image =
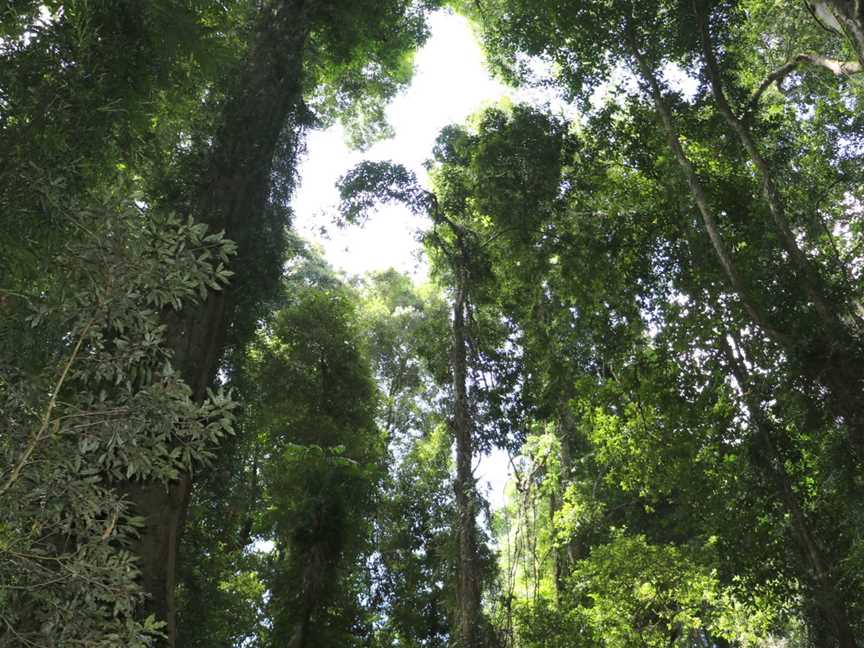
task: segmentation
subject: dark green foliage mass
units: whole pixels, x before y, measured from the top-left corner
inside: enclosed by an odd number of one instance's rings
[[[427,162],[429,186],[400,164],[366,160],[342,178],[340,226],[361,226],[379,203],[399,203],[429,219],[421,238],[431,276],[422,286],[394,271],[347,279],[289,229],[305,132],[340,121],[355,149],[389,135],[385,104],[409,83],[435,0],[16,1],[0,8],[0,646],[287,646],[291,648],[715,648],[857,648],[864,643],[864,277],[861,76],[864,64],[864,14],[858,2],[461,0],[446,3],[471,19],[492,70],[508,83],[569,101],[568,119],[546,108],[502,102],[442,131]],[[511,475],[503,506],[492,511],[478,485],[488,454],[509,459]]]
[[[843,41],[792,22],[781,10],[756,3],[584,3],[502,2],[473,6],[493,62],[525,81],[531,68],[514,64],[532,54],[556,61],[557,82],[587,110],[562,158],[559,200],[550,204],[527,192],[508,194],[513,178],[493,196],[510,196],[508,201],[482,200],[490,181],[473,191],[452,192],[461,204],[477,205],[505,246],[505,258],[491,267],[507,269],[506,289],[528,288],[507,312],[518,322],[527,372],[524,385],[544,424],[534,442],[561,455],[553,472],[548,454],[529,449],[512,513],[524,536],[513,541],[515,554],[534,556],[509,586],[528,600],[506,622],[517,626],[512,640],[543,643],[542,633],[517,628],[543,620],[610,645],[679,644],[723,639],[747,644],[771,633],[815,645],[854,646],[862,629],[856,570],[860,513],[855,513],[860,467],[857,434],[861,399],[847,389],[859,390],[860,317],[857,251],[849,255],[848,202],[858,189],[857,172],[845,166],[858,152],[858,123],[847,110],[859,101],[856,87],[843,88],[842,78],[860,70],[854,61],[835,69],[841,83],[822,77],[817,62],[846,56]],[[692,559],[694,583],[708,573],[719,593],[700,602],[657,575],[604,568],[625,545],[627,554],[688,551],[672,561],[682,566]],[[496,160],[464,153],[468,133],[449,157],[448,190],[473,159],[501,175]],[[669,89],[675,68],[680,78],[694,77],[691,95]],[[801,77],[769,95],[770,84],[800,65]],[[629,67],[636,83],[615,82],[615,65]],[[615,574],[627,574],[623,591],[606,590]],[[663,597],[677,601],[668,613],[653,605]],[[821,148],[842,131],[845,144]],[[626,592],[634,593],[634,608],[623,607]],[[518,165],[519,149],[511,149],[507,162]],[[478,119],[477,137],[483,142],[485,118]],[[767,29],[775,39],[767,50],[762,39]],[[523,239],[506,234],[515,221]],[[607,81],[607,101],[594,94]],[[802,51],[819,51],[819,56],[794,58]],[[517,143],[526,135],[514,131],[507,140]],[[530,238],[540,219],[542,236]]]
[[[115,564],[128,588],[109,617],[136,633],[133,617],[164,620],[167,644],[176,643],[175,588],[178,544],[193,483],[193,460],[210,457],[187,438],[194,420],[221,420],[222,401],[208,396],[241,360],[258,321],[268,313],[279,284],[291,211],[287,208],[304,128],[334,116],[354,124],[358,141],[369,141],[382,133],[383,103],[410,80],[412,50],[425,40],[426,3],[307,3],[275,0],[261,3],[232,2],[12,3],[0,10],[0,149],[0,200],[3,235],[0,245],[0,340],[4,353],[4,389],[34,421],[11,414],[9,434],[4,436],[5,478],[15,484],[43,448],[41,442],[51,427],[54,369],[63,376],[63,357],[91,358],[103,343],[109,351],[131,355],[91,384],[76,383],[75,398],[111,402],[112,390],[100,388],[99,380],[126,386],[126,399],[169,384],[190,411],[178,413],[151,403],[150,439],[146,417],[112,440],[111,452],[88,467],[88,480],[111,479],[106,497],[116,499],[115,510],[135,512],[136,532],[117,537],[127,562]],[[111,229],[108,213],[135,210],[132,227],[151,237],[162,262],[161,287],[130,248],[124,272],[140,271],[139,283],[128,288],[106,255],[122,250],[124,237]],[[83,284],[99,287],[93,308],[110,309],[91,323],[91,304],[77,297],[83,288],[73,270],[84,240],[106,256]],[[3,626],[3,641],[53,631],[36,606],[30,615],[10,617]],[[90,514],[82,519],[85,534],[104,534],[108,550],[112,518],[93,500],[87,506],[109,517],[106,525]],[[70,315],[27,319],[43,301],[60,304]],[[207,248],[224,240],[232,258],[210,268]],[[52,538],[58,556],[46,551],[48,562],[79,547]],[[171,238],[173,224],[178,218],[196,239]],[[73,515],[81,506],[56,499],[57,515]],[[27,515],[9,521],[8,533],[24,533]],[[148,622],[146,633],[130,642],[147,642],[158,622]],[[120,309],[112,295],[118,288],[129,304]],[[109,227],[89,219],[93,213],[105,214]],[[94,563],[104,570],[109,551],[97,556]],[[125,339],[143,335],[142,350]],[[162,418],[174,415],[175,430],[167,429]],[[105,202],[100,198],[111,191],[124,196]],[[147,320],[131,329],[127,316]],[[75,619],[74,607],[62,608],[67,619]],[[158,361],[142,354],[158,347]],[[9,359],[6,350],[25,351]]]
[[[139,613],[144,595],[137,581],[141,570],[129,548],[145,522],[117,487],[128,480],[168,484],[180,473],[211,460],[219,440],[232,432],[234,404],[227,394],[210,392],[203,402],[192,401],[189,388],[173,370],[159,314],[201,300],[210,286],[219,289],[231,274],[224,268],[235,248],[219,234],[208,234],[204,226],[174,219],[144,220],[134,206],[108,195],[98,210],[75,213],[75,224],[85,234],[52,260],[64,274],[64,286],[28,293],[1,291],[0,296],[11,301],[8,336],[0,341],[0,456],[4,457],[0,494],[5,504],[0,513],[0,598],[4,625],[0,633],[1,645],[82,646],[147,645],[161,633],[162,621]],[[14,341],[33,330],[41,346],[15,348]]]

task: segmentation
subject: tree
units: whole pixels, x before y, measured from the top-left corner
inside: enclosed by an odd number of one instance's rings
[[[0,347],[0,385],[3,465],[0,494],[5,504],[0,515],[0,600],[3,608],[0,641],[3,645],[116,645],[145,646],[161,634],[162,622],[151,616],[142,619],[137,611],[144,598],[138,565],[129,549],[144,522],[117,487],[127,480],[167,483],[211,458],[219,439],[232,432],[233,403],[226,394],[209,392],[203,402],[192,401],[189,388],[173,368],[159,314],[164,309],[179,309],[226,282],[230,274],[224,266],[234,247],[219,234],[208,234],[204,226],[169,218],[145,221],[137,209],[116,196],[105,196],[101,210],[74,212],[75,222],[86,235],[51,260],[64,273],[65,285],[30,294],[2,290],[3,298],[22,303],[30,312],[26,323],[42,339],[42,352],[26,352],[5,339]],[[18,309],[10,305],[14,325]]]
[[[856,194],[857,170],[846,166],[858,154],[834,137],[856,140],[860,126],[847,110],[858,98],[853,88],[827,91],[819,71],[805,66],[822,61],[840,77],[855,73],[858,64],[843,65],[843,43],[810,24],[808,29],[769,6],[754,2],[745,13],[738,4],[676,3],[581,5],[563,9],[551,2],[488,3],[476,12],[492,60],[512,78],[525,78],[529,68],[511,65],[518,53],[545,57],[558,63],[558,83],[588,110],[584,133],[598,135],[600,145],[579,158],[608,165],[595,178],[619,176],[634,193],[636,208],[664,226],[656,256],[647,258],[661,283],[638,278],[641,307],[627,319],[645,319],[666,300],[686,298],[682,312],[706,323],[698,335],[715,341],[706,348],[736,392],[735,366],[754,361],[773,387],[748,404],[736,398],[736,407],[753,422],[745,434],[753,440],[753,477],[784,503],[798,562],[795,575],[806,587],[811,625],[822,641],[855,646],[855,605],[836,604],[848,600],[840,565],[824,557],[856,553],[844,538],[856,537],[857,529],[831,538],[822,519],[853,500],[848,480],[844,496],[829,486],[833,475],[853,474],[858,464],[860,400],[846,390],[859,390],[860,342],[857,302],[855,235],[839,235],[854,212],[846,201]],[[643,89],[618,90],[621,105],[589,103],[589,97],[617,66],[630,70]],[[813,453],[825,459],[817,491],[830,497],[816,505],[795,482],[796,464]],[[669,92],[668,70],[677,70],[679,75],[701,75],[693,93]],[[794,69],[802,72],[801,81],[781,94],[766,94],[772,83]],[[640,196],[650,192],[652,200],[666,203],[667,215],[659,218]],[[727,336],[746,339],[744,346],[719,356]],[[681,350],[693,346],[676,333],[671,357],[682,362]],[[708,375],[709,366],[690,355],[691,375]],[[625,214],[620,193],[612,205],[612,213]],[[831,450],[845,435],[846,457]],[[683,189],[689,193],[689,204],[672,197]],[[598,203],[597,184],[592,192],[583,204]],[[663,275],[672,278],[672,292],[663,291]],[[819,51],[819,55],[798,56],[799,48]],[[712,333],[709,317],[724,324]],[[652,326],[673,328],[652,318]]]
[[[769,340],[784,349],[802,374],[828,388],[832,410],[846,422],[852,448],[857,447],[858,412],[854,397],[845,390],[861,381],[847,361],[855,364],[859,346],[855,331],[857,292],[847,281],[848,271],[830,250],[830,236],[813,230],[803,221],[804,215],[822,209],[822,205],[802,205],[800,220],[790,226],[789,196],[783,196],[777,182],[791,153],[777,149],[774,163],[766,156],[751,125],[761,94],[756,87],[745,119],[735,115],[729,104],[721,67],[714,51],[719,45],[731,51],[727,69],[739,69],[740,55],[733,38],[751,33],[733,8],[717,7],[711,20],[718,26],[717,42],[709,31],[709,5],[678,3],[658,18],[659,5],[644,5],[637,9],[626,3],[617,3],[604,10],[578,9],[560,16],[560,38],[576,37],[566,47],[537,30],[511,31],[511,23],[546,10],[544,3],[520,3],[499,18],[490,18],[488,42],[498,63],[521,47],[528,53],[554,57],[562,66],[562,83],[584,101],[615,63],[626,65],[644,82],[647,98],[654,108],[674,158],[682,172],[721,269],[733,294],[752,322],[759,326]],[[738,146],[730,144],[723,152],[731,164],[753,164],[757,174],[749,180],[753,217],[732,233],[719,225],[718,215],[739,207],[723,201],[725,196],[712,195],[704,176],[710,170],[697,170],[697,153],[687,153],[681,139],[690,104],[679,102],[675,105],[665,96],[658,71],[666,61],[684,66],[701,59],[704,63],[704,71],[717,117],[725,121]],[[748,266],[745,255],[732,254],[742,240],[773,258],[771,266]],[[782,311],[769,296],[771,284],[781,284],[798,306]],[[716,120],[701,134],[687,132],[694,141],[717,135]],[[767,140],[775,137],[780,122],[760,125]],[[818,124],[800,122],[792,127],[803,136]],[[793,227],[807,233],[804,244],[796,242]],[[697,34],[682,27],[693,22],[701,26]],[[733,87],[735,95],[744,95],[749,88]],[[826,201],[841,199],[834,193]],[[825,98],[826,106],[835,100]]]
[[[395,473],[386,483],[378,513],[375,548],[380,554],[380,568],[373,572],[375,596],[380,598],[380,618],[375,633],[377,645],[440,648],[448,645],[453,635],[453,611],[455,606],[453,521],[456,517],[453,498],[451,444],[451,436],[444,422],[440,420],[434,427],[424,430],[422,435],[408,443],[391,472]]]
[[[11,246],[3,267],[14,267],[21,280],[49,275],[38,255],[27,277],[25,263],[12,259],[40,246],[61,245],[75,234],[64,229],[63,202],[46,210],[61,226],[58,232],[35,225],[27,217],[40,210],[39,193],[17,200],[23,184],[67,186],[72,196],[109,180],[107,170],[128,172],[148,215],[173,211],[193,218],[235,241],[234,280],[226,292],[213,291],[201,305],[165,314],[166,336],[176,367],[200,403],[217,381],[217,370],[229,349],[241,349],[250,336],[265,300],[277,286],[283,254],[283,231],[289,216],[284,206],[293,184],[294,155],[301,143],[300,131],[313,117],[304,98],[319,95],[322,116],[334,105],[368,137],[380,132],[381,104],[410,79],[410,53],[425,37],[424,12],[431,4],[396,1],[340,5],[320,5],[274,0],[251,9],[245,4],[206,3],[183,12],[172,3],[115,8],[97,4],[43,8],[51,17],[39,19],[39,3],[21,3],[4,16],[5,93],[14,110],[4,111],[2,136],[14,153],[3,175],[3,200],[9,202],[14,226],[36,245]],[[133,550],[140,558],[149,611],[166,620],[169,643],[173,643],[176,548],[191,490],[191,476],[181,472],[166,490],[158,481],[129,482],[123,489],[147,522]],[[82,151],[87,163],[68,165],[76,139],[83,131],[87,149]],[[103,86],[92,91],[89,73]],[[65,165],[69,169],[54,177],[55,170]],[[177,76],[190,81],[172,86]]]
[[[835,602],[849,599],[839,564],[827,556],[853,556],[853,529],[833,537],[834,515],[854,501],[828,484],[846,469],[832,454],[844,431],[824,420],[795,374],[775,351],[760,346],[758,331],[734,329],[737,321],[723,306],[722,276],[708,271],[699,242],[676,223],[680,193],[666,190],[663,157],[638,157],[639,150],[650,141],[637,118],[615,120],[602,111],[583,128],[578,139],[551,128],[537,129],[533,147],[521,145],[534,124],[555,123],[544,115],[514,111],[512,117],[500,112],[477,120],[477,131],[464,134],[456,161],[465,189],[460,198],[479,212],[474,220],[499,233],[486,249],[492,270],[505,274],[507,280],[492,284],[518,334],[523,370],[519,383],[525,410],[560,437],[554,445],[561,456],[544,459],[522,486],[518,515],[553,522],[536,530],[511,522],[529,548],[555,552],[556,597],[534,605],[528,619],[548,618],[559,600],[562,627],[589,626],[587,618],[567,616],[574,607],[569,582],[594,548],[610,542],[609,527],[620,526],[647,534],[650,542],[676,551],[712,541],[722,549],[704,557],[721,576],[718,585],[726,603],[763,616],[760,633],[779,632],[800,613],[809,618],[812,632],[822,632],[844,618],[856,605]],[[518,192],[547,149],[562,178],[547,194]],[[738,368],[743,358],[776,386],[753,401]],[[523,572],[529,579],[552,578],[551,567]],[[715,636],[733,637],[721,626],[703,627]],[[565,467],[550,473],[551,485],[539,487],[553,463]],[[739,586],[743,582],[759,593],[759,602]],[[798,610],[784,602],[804,596]],[[715,607],[715,620],[732,613]],[[821,485],[810,491],[803,477]],[[818,425],[822,436],[804,432]]]
[[[432,220],[432,227],[425,237],[433,263],[452,290],[449,351],[446,377],[450,382],[448,423],[455,441],[456,473],[454,481],[457,547],[455,577],[456,581],[455,640],[460,646],[473,647],[494,644],[495,638],[482,609],[483,584],[486,579],[482,533],[477,524],[481,506],[474,479],[472,463],[478,449],[500,441],[500,432],[493,419],[480,409],[479,403],[495,404],[493,399],[485,398],[477,376],[486,369],[483,352],[496,347],[489,337],[476,335],[480,301],[487,272],[486,261],[478,235],[471,227],[470,214],[459,200],[465,195],[460,185],[444,173],[435,176],[436,193],[430,193],[421,188],[412,174],[399,165],[369,162],[358,166],[341,180],[342,217],[350,223],[376,202],[398,200],[417,211],[426,211]],[[439,140],[441,160],[453,143],[445,133]],[[494,316],[482,321],[494,321]]]
[[[8,235],[0,243],[0,441],[0,555],[0,644],[65,645],[182,645],[397,646],[753,646],[777,639],[796,645],[855,648],[864,629],[861,469],[864,452],[861,201],[864,122],[860,117],[863,23],[855,2],[830,1],[789,6],[761,0],[561,3],[550,0],[489,0],[453,3],[475,20],[493,67],[512,83],[546,85],[577,103],[583,114],[573,122],[524,106],[497,106],[441,132],[430,162],[431,193],[399,165],[366,162],[343,179],[344,218],[351,221],[376,202],[396,199],[431,218],[423,240],[435,282],[419,289],[393,271],[346,283],[287,229],[303,130],[342,119],[356,147],[387,133],[383,103],[410,80],[412,52],[425,39],[428,0],[314,4],[296,0],[186,3],[14,2],[0,19],[0,218]],[[498,547],[489,544],[473,472],[476,458],[493,447],[508,449],[516,474],[507,506],[489,522]],[[177,553],[187,516],[191,530]]]
[[[449,307],[438,289],[430,283],[416,288],[409,278],[392,270],[367,276],[362,287],[361,316],[381,397],[378,414],[379,425],[387,434],[389,471],[384,481],[374,522],[374,548],[370,577],[375,611],[374,634],[376,646],[445,646],[450,639],[454,600],[452,521],[455,517],[451,478],[450,436],[446,424],[446,406],[449,327]]]

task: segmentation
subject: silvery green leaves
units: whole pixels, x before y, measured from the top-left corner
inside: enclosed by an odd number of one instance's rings
[[[69,340],[83,339],[81,352],[72,364],[67,378],[71,394],[63,402],[56,432],[76,441],[80,452],[112,479],[175,479],[179,470],[191,470],[196,459],[207,459],[216,440],[231,430],[231,399],[222,394],[211,394],[203,404],[193,403],[188,386],[172,368],[170,354],[164,342],[163,309],[181,309],[184,304],[198,301],[211,289],[221,289],[231,274],[226,265],[235,246],[220,233],[208,233],[205,225],[168,216],[151,215],[128,205],[113,211],[107,206],[98,211],[80,215],[79,226],[84,235],[69,245],[58,263],[66,265],[70,282],[49,310],[55,319],[69,322]]]
[[[26,296],[32,312],[27,329],[44,347],[37,364],[28,354],[0,353],[0,492],[4,501],[0,523],[0,645],[73,646],[150,646],[161,628],[157,620],[134,618],[143,598],[134,557],[126,548],[143,523],[115,487],[120,481],[169,481],[209,460],[220,438],[232,432],[234,401],[223,391],[210,392],[202,403],[193,402],[189,388],[171,366],[171,354],[165,343],[165,315],[202,299],[210,289],[220,290],[232,275],[226,267],[235,245],[201,224],[160,215],[109,195],[98,197],[72,215],[77,233],[54,259],[47,260],[59,277]]]

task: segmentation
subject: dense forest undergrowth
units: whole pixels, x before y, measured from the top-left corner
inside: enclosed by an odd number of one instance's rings
[[[583,0],[69,0],[9,0],[0,14],[0,646],[386,648],[740,647],[851,648],[864,645],[864,90],[864,7],[856,0]],[[398,203],[427,218],[420,237],[431,274],[421,285],[394,270],[347,278],[293,231],[291,205],[305,133],[339,122],[359,150],[388,135],[386,103],[411,83],[415,51],[429,38],[428,18],[433,11],[456,11],[471,20],[491,70],[508,84],[557,92],[579,110],[571,121],[541,106],[499,104],[443,130],[429,156],[427,186],[397,162],[364,161],[340,180],[339,226],[358,227],[385,203]],[[510,454],[512,475],[503,508],[491,508],[478,491],[477,461],[493,450]]]

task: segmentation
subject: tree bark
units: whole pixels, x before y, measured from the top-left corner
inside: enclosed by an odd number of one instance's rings
[[[815,2],[808,2],[818,20],[822,18],[820,14],[832,16],[851,42],[860,62],[864,65],[864,7],[861,0],[819,0]]]
[[[627,37],[631,52],[637,62],[640,75],[648,86],[654,104],[667,135],[667,140],[675,158],[682,170],[712,245],[728,280],[750,317],[775,341],[783,341],[785,336],[770,320],[759,303],[751,293],[743,276],[738,269],[720,232],[715,215],[701,182],[691,161],[685,152],[671,112],[664,98],[655,74],[646,57],[640,50],[633,34],[632,27],[628,25]]]
[[[451,355],[454,396],[453,429],[456,445],[456,467],[455,494],[458,514],[457,613],[457,647],[462,648],[479,648],[481,644],[481,584],[477,557],[476,498],[472,468],[473,452],[473,424],[469,407],[467,391],[467,340],[465,316],[466,306],[466,274],[464,269],[456,268],[457,282],[454,299],[452,332],[453,344]]]
[[[717,108],[731,129],[738,138],[757,170],[761,181],[762,190],[774,223],[776,232],[783,248],[787,252],[795,273],[825,326],[840,333],[844,328],[840,322],[836,312],[826,303],[824,283],[816,270],[797,244],[786,214],[785,203],[780,192],[769,164],[762,154],[748,126],[736,116],[725,95],[720,68],[714,53],[708,26],[708,18],[702,9],[699,0],[694,0],[693,5],[697,19],[707,74]]]
[[[222,108],[221,125],[208,152],[201,177],[187,199],[193,215],[216,231],[221,230],[239,246],[231,267],[235,274],[226,290],[210,292],[203,303],[166,316],[168,342],[174,353],[174,365],[190,386],[195,400],[202,401],[215,379],[237,297],[244,278],[255,274],[256,252],[252,237],[265,226],[264,215],[271,189],[271,175],[278,142],[284,128],[301,103],[303,58],[308,32],[303,0],[285,0],[264,5],[258,20],[255,39]],[[192,476],[184,475],[166,486],[150,482],[128,484],[126,490],[138,513],[146,518],[146,525],[133,550],[139,555],[143,586],[149,597],[147,612],[166,622],[167,646],[176,645],[175,596],[177,551],[192,488]]]
[[[806,278],[805,293],[823,323],[816,331],[810,326],[790,330],[777,324],[764,309],[760,299],[754,295],[735,262],[719,230],[716,218],[695,168],[684,149],[670,109],[664,97],[654,70],[637,42],[633,25],[628,23],[626,33],[628,46],[637,63],[639,73],[646,84],[667,135],[668,143],[683,172],[713,247],[728,280],[751,319],[772,340],[785,350],[806,378],[827,387],[831,411],[845,422],[855,461],[864,462],[864,411],[860,396],[864,383],[864,353],[861,342],[851,335],[836,311],[826,301],[806,258],[792,265],[802,279]],[[793,236],[785,222],[785,213],[767,164],[761,156],[746,128],[729,110],[729,114],[750,155],[762,163],[757,165],[763,180],[763,189],[776,214],[775,223],[790,239],[786,242],[798,249]],[[795,255],[787,249],[790,258]]]
[[[825,622],[819,631],[830,636],[832,640],[828,645],[834,645],[834,640],[839,648],[858,648],[850,622],[844,594],[839,586],[830,562],[815,535],[797,494],[794,489],[781,452],[776,440],[781,436],[763,412],[763,407],[756,397],[760,390],[751,378],[746,368],[735,356],[725,337],[721,347],[731,371],[738,383],[754,425],[760,452],[755,453],[754,460],[775,489],[789,516],[790,529],[796,551],[805,568],[803,580],[807,585],[816,608]]]

